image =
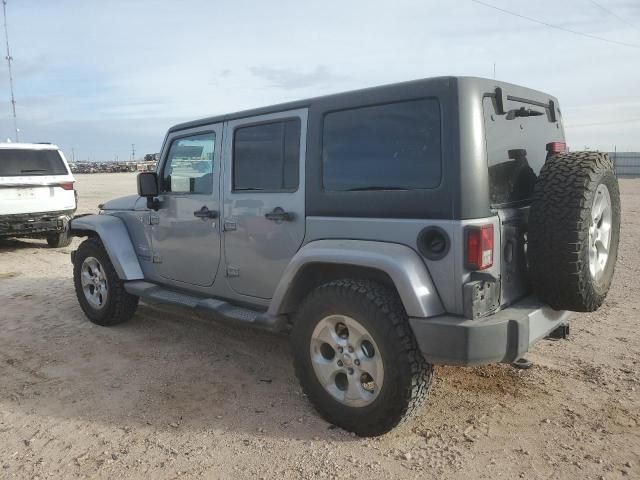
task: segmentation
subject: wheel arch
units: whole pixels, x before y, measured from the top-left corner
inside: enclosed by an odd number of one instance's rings
[[[123,280],[138,280],[144,278],[136,253],[125,224],[120,218],[109,215],[85,215],[71,219],[70,226],[71,236],[86,237],[97,237],[101,240],[119,278]]]
[[[318,240],[305,245],[293,258],[282,276],[269,307],[268,313],[274,315],[290,314],[294,311],[305,296],[316,287],[328,282],[344,278],[368,278],[388,286],[398,294],[407,314],[412,317],[428,317],[444,313],[444,309],[427,268],[416,252],[406,246],[394,243],[353,240]]]

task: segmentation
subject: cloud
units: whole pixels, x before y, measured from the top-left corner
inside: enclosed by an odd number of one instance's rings
[[[76,156],[128,158],[131,142],[140,153],[156,151],[168,127],[177,122],[314,96],[439,75],[492,76],[495,61],[498,79],[541,90],[560,98],[569,143],[607,149],[614,143],[627,149],[639,150],[638,118],[640,70],[636,49],[621,47],[540,26],[469,2],[397,0],[391,10],[383,0],[324,0],[320,2],[295,2],[290,0],[219,2],[204,0],[168,3],[157,0],[113,0],[105,10],[103,3],[65,0],[57,2],[8,2],[9,36],[13,57],[18,120],[24,139],[47,139],[75,149]],[[489,0],[492,4],[572,29],[630,43],[637,43],[637,31],[587,3],[576,11],[575,1],[510,2],[506,0]],[[0,46],[0,139],[12,135],[6,63]],[[611,0],[605,6],[636,25],[638,0]]]
[[[292,89],[305,88],[315,86],[322,86],[343,80],[345,77],[341,75],[335,74],[325,65],[318,65],[312,72],[302,72],[297,70],[286,68],[279,68],[263,66],[255,67],[250,68],[250,71],[254,76],[265,79],[270,82],[272,86],[285,89]]]

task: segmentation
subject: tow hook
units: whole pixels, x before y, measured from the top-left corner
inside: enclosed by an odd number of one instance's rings
[[[523,357],[517,359],[510,364],[515,368],[522,369],[528,369],[532,368],[533,364],[532,362],[527,359]]]
[[[560,324],[557,328],[550,332],[547,338],[558,339],[567,339],[569,335],[570,331],[570,327],[568,323]]]

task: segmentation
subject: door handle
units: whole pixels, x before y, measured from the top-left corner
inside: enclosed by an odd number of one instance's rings
[[[287,221],[293,221],[295,218],[295,214],[291,212],[286,212],[280,207],[276,207],[273,211],[265,214],[266,219],[278,222]]]
[[[201,209],[194,212],[194,216],[203,219],[203,220],[209,218],[214,219],[218,217],[218,211],[213,210],[209,210],[206,206],[202,206]]]

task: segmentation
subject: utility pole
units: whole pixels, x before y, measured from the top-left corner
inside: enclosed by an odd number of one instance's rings
[[[3,4],[4,26],[5,31],[6,49],[6,58],[8,66],[9,79],[11,96],[11,103],[13,116],[13,120],[15,133],[15,141],[19,143],[19,130],[17,124],[16,108],[16,104],[14,94],[12,71],[12,65],[11,63],[13,59],[10,54],[6,14],[6,8],[7,0],[2,0]]]
[[[131,160],[134,161],[135,159],[135,144],[131,144],[132,150],[131,156]]]
[[[74,147],[72,147],[72,163],[75,163],[75,154]]]
[[[496,77],[496,62],[494,62],[493,65],[493,78],[495,81]]]

